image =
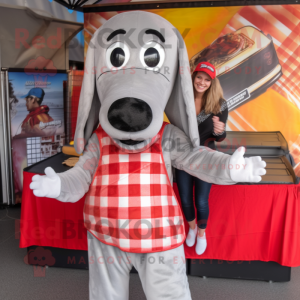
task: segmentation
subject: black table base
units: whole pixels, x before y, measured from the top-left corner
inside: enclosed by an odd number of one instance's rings
[[[291,268],[279,265],[278,263],[273,262],[251,261],[231,261],[200,259],[187,259],[187,274],[193,276],[236,279],[259,280],[266,281],[283,282],[290,281],[291,273]],[[45,257],[43,260],[43,250],[50,250],[51,255],[54,259],[51,260],[51,267],[73,268],[78,269],[86,269],[87,271],[89,265],[88,252],[84,250],[77,250],[48,247],[40,247],[44,249],[35,256],[34,252],[37,246],[31,246],[27,248],[27,253],[34,253],[28,256],[28,264],[33,265],[45,266],[49,257],[49,252],[45,252]],[[137,273],[134,267],[130,273]]]
[[[79,269],[88,269],[89,260],[88,259],[88,252],[84,250],[80,250],[66,249],[51,247],[40,247],[44,249],[35,255],[35,250],[39,246],[31,246],[27,248],[27,253],[33,253],[32,255],[28,255],[28,263],[31,265],[36,265],[43,266],[47,265],[50,267],[72,268]],[[54,259],[54,265],[52,259],[50,264],[46,261],[49,260],[49,253],[45,252],[45,259],[43,259],[43,250],[50,250],[51,255]],[[43,265],[43,261],[45,262]]]
[[[44,249],[35,255],[28,255],[28,264],[33,265],[55,267],[67,268],[82,269],[88,270],[89,266],[88,251],[84,250],[80,250],[66,249],[51,247],[40,247]],[[49,253],[48,251],[48,255],[45,251],[45,259],[43,260],[41,253],[43,253],[43,250],[49,250],[51,254],[55,261],[54,264],[51,261],[51,265],[48,265],[47,262]],[[26,249],[28,254],[35,251],[38,246],[31,246]],[[133,266],[131,273],[138,273]]]
[[[231,261],[202,259],[197,259],[193,260],[188,260],[188,274],[194,276],[237,279],[258,280],[262,281],[285,282],[290,281],[291,275],[291,267],[283,266],[275,262],[251,261]]]

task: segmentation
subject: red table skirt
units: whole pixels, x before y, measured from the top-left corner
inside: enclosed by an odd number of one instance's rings
[[[23,171],[23,189],[21,209],[20,232],[20,248],[36,245],[37,246],[46,246],[79,250],[87,250],[87,233],[83,223],[83,215],[84,197],[75,203],[64,203],[54,199],[42,197],[36,197],[33,193],[29,186],[35,174]]]
[[[185,245],[185,253],[187,258],[202,259],[212,259],[234,261],[248,261],[252,260],[273,261],[285,266],[295,267],[300,265],[300,185],[243,185],[223,186],[213,185],[210,193],[209,204],[210,213],[206,233],[208,246],[206,252],[199,257],[195,252],[194,247],[190,248]],[[84,202],[83,198],[76,203],[63,203],[53,199],[35,197],[29,187],[33,173],[24,172],[23,195],[22,201],[20,247],[28,247],[34,245],[55,247],[80,250],[87,250],[87,238],[83,223],[83,208]],[[177,187],[174,183],[174,189],[179,199]]]

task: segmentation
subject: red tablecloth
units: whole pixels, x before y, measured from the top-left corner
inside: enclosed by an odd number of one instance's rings
[[[54,199],[34,196],[33,192],[29,187],[32,177],[36,174],[23,171],[23,189],[21,209],[20,232],[20,248],[36,245],[37,246],[46,246],[79,250],[87,250],[87,233],[83,223],[83,214],[84,198],[75,203],[63,203]]]
[[[200,256],[196,255],[194,248],[185,247],[186,257],[198,259],[214,259],[234,261],[239,260],[248,260],[274,261],[285,266],[300,266],[300,185],[242,185],[224,186],[212,185],[209,201],[210,214],[206,231],[208,246],[206,252]],[[54,199],[35,197],[29,187],[33,174],[24,172],[24,186],[22,202],[20,247],[26,247],[34,245],[41,246],[46,246],[82,250],[87,250],[87,244],[86,231],[83,226],[83,210],[84,198],[76,203],[62,203]],[[178,196],[177,187],[174,183],[174,190]]]

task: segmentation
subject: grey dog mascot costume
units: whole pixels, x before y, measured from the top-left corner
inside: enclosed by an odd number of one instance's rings
[[[45,176],[35,175],[30,186],[36,196],[51,197],[63,202],[76,202],[86,194],[84,213],[85,225],[88,231],[89,279],[89,300],[125,300],[129,298],[129,274],[133,265],[138,271],[147,299],[184,300],[191,299],[186,273],[183,246],[185,235],[182,213],[172,188],[172,166],[182,169],[190,174],[208,182],[227,185],[239,182],[258,182],[265,173],[265,164],[260,157],[244,158],[244,149],[240,148],[231,156],[200,147],[187,50],[180,34],[168,21],[152,13],[136,11],[117,14],[96,31],[90,42],[86,58],[84,79],[81,91],[75,140],[75,148],[78,153],[83,153],[75,167],[57,175],[51,167],[45,169]],[[164,110],[172,124],[162,123]],[[213,166],[204,170],[201,165]]]

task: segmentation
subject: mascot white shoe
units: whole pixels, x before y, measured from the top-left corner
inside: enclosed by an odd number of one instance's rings
[[[129,296],[129,274],[133,265],[138,271],[147,300],[186,300],[191,299],[186,273],[183,246],[185,235],[182,213],[172,188],[172,165],[208,182],[226,185],[238,182],[259,182],[264,172],[265,163],[259,158],[243,159],[244,149],[239,149],[231,156],[199,146],[198,132],[188,57],[184,42],[178,31],[167,21],[161,17],[147,12],[135,11],[118,14],[109,20],[95,32],[88,48],[75,137],[75,147],[78,153],[85,152],[74,168],[64,173],[56,174],[51,168],[47,168],[44,176],[35,176],[31,185],[35,195],[55,198],[64,202],[76,202],[87,192],[84,209],[84,219],[88,234],[88,244],[90,287],[90,300],[126,300]],[[163,123],[164,110],[172,124]],[[213,166],[203,171],[202,164]]]

